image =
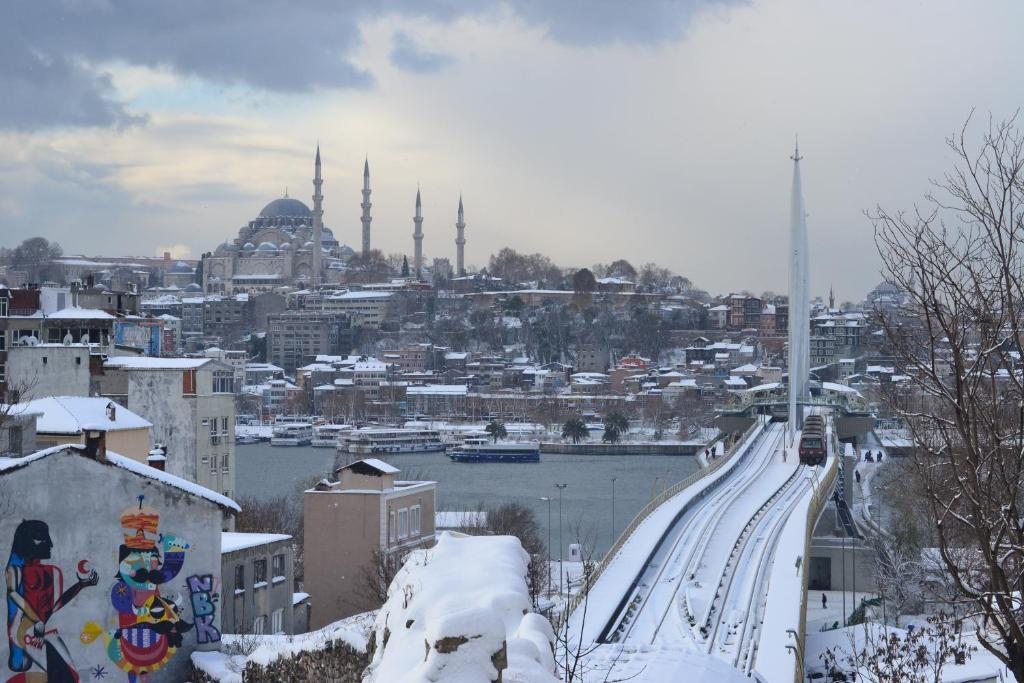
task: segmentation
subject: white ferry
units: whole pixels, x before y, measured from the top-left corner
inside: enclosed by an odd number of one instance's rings
[[[336,424],[325,424],[313,426],[313,434],[311,444],[313,447],[324,448],[336,448],[338,444],[340,435],[353,429],[352,425]]]
[[[427,452],[443,452],[446,448],[437,431],[424,429],[382,428],[367,428],[347,431],[341,434],[338,441],[338,451],[364,456],[383,454],[393,454]]]
[[[466,438],[463,444],[452,449],[448,457],[454,462],[514,463],[527,462],[540,462],[539,444],[535,442],[525,442],[513,443],[507,442],[491,443],[489,439],[477,437]]]
[[[309,445],[312,440],[313,431],[311,423],[289,423],[276,426],[273,431],[270,441],[271,446],[302,446]]]

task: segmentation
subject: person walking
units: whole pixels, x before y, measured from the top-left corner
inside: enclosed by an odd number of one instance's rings
[[[827,609],[827,597],[826,593],[822,593],[821,602],[822,600],[822,607],[823,609]]]

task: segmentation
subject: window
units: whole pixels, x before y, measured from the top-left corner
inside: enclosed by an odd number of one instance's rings
[[[253,566],[253,578],[255,584],[266,584],[267,578],[267,563],[266,559],[259,559],[254,561]]]
[[[213,372],[213,393],[234,393],[233,373],[231,371],[217,370]]]
[[[6,350],[6,331],[0,329],[0,351]]]
[[[4,363],[0,363],[0,382],[5,381],[6,377],[6,368]]]
[[[392,543],[397,540],[397,536],[396,515],[394,511],[391,511],[389,515],[389,539]]]
[[[224,454],[221,458],[221,464],[222,472],[225,474],[229,472],[229,454]]]
[[[398,513],[398,537],[400,540],[408,537],[409,533],[409,510],[406,508],[401,508]]]
[[[227,436],[228,430],[228,417],[221,417],[221,433]]]
[[[184,395],[192,395],[196,394],[196,374],[195,370],[185,370],[182,375],[182,390]]]
[[[421,534],[421,506],[417,505],[410,509],[410,515],[411,535],[415,536]]]
[[[9,299],[3,296],[0,300],[0,317],[8,317],[8,309]]]
[[[244,591],[245,587],[245,568],[244,564],[235,565],[234,578],[234,587],[235,591]]]
[[[8,428],[8,450],[12,453],[20,455],[23,447],[22,435],[22,427],[18,426]]]
[[[273,633],[278,634],[283,633],[283,621],[284,611],[282,607],[273,611],[271,617],[271,629]]]
[[[283,577],[286,575],[285,562],[285,554],[278,554],[273,556],[272,561],[272,569],[274,577]]]
[[[266,616],[260,616],[255,619],[253,623],[253,634],[258,635],[262,635],[265,633],[266,623]]]

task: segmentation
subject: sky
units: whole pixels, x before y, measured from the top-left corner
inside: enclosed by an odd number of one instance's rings
[[[465,203],[468,265],[481,266],[501,247],[546,254],[563,267],[580,267],[624,257],[633,263],[658,262],[711,292],[785,290],[791,150],[798,133],[809,229],[812,292],[857,301],[881,279],[867,210],[912,208],[953,163],[944,141],[974,112],[972,132],[1019,109],[1024,88],[1024,4],[1016,0],[919,2],[800,0],[518,0],[178,1],[58,0],[9,4],[0,34],[0,247],[38,234],[61,243],[67,253],[196,256],[229,239],[269,201],[286,192],[310,204],[313,153],[319,141],[324,163],[325,222],[343,244],[359,244],[362,164],[369,157],[373,190],[373,247],[411,254],[414,193],[422,188],[426,256],[454,258],[455,218],[460,192]]]

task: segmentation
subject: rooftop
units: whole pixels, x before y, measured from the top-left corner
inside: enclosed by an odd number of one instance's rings
[[[37,399],[12,406],[12,412],[41,414],[37,421],[37,431],[46,434],[78,435],[85,429],[100,429],[108,431],[139,429],[149,429],[153,424],[124,407],[105,398],[70,396],[56,396]]]
[[[293,538],[288,534],[261,533],[223,532],[221,538],[221,553],[223,554],[288,540]]]

